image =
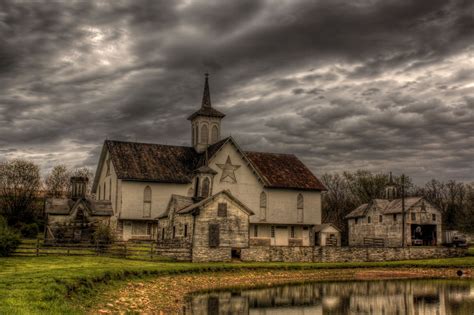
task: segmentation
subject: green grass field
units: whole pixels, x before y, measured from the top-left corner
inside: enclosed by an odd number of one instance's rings
[[[106,285],[116,285],[123,280],[136,278],[188,272],[206,272],[245,269],[317,269],[326,268],[421,267],[441,268],[445,267],[474,268],[474,257],[431,260],[384,262],[378,263],[213,263],[201,264],[139,261],[135,260],[101,257],[48,256],[46,257],[22,257],[0,258],[0,314],[75,314],[81,311],[73,305],[78,302],[85,303]]]

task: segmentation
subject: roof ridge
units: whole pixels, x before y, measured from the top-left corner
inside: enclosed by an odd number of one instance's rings
[[[106,140],[103,142],[108,143],[112,142],[125,143],[135,144],[148,145],[154,145],[170,147],[175,147],[188,148],[192,149],[194,147],[190,146],[181,145],[163,144],[158,143],[142,142],[133,141],[115,140]]]
[[[266,154],[283,155],[297,157],[299,159],[295,154],[289,153],[285,153],[271,152],[255,151],[248,151],[244,150],[243,152],[246,153],[253,153]]]

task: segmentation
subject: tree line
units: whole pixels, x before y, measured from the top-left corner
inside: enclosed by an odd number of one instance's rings
[[[322,174],[321,179],[327,189],[322,195],[322,221],[334,224],[342,230],[344,240],[347,233],[347,224],[345,216],[360,205],[370,202],[372,199],[385,198],[385,190],[390,180],[388,174],[371,172],[366,170],[359,170],[354,172],[332,173]],[[474,183],[466,183],[450,180],[445,182],[433,179],[421,186],[414,184],[412,178],[405,176],[404,181],[405,196],[422,196],[439,208],[443,218],[443,225],[445,229],[455,229],[470,233],[474,233]],[[402,184],[402,176],[396,176],[392,178],[399,190],[399,198]]]

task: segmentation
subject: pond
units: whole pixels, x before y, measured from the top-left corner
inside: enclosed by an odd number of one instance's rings
[[[474,281],[464,280],[382,280],[378,281],[361,281],[323,282],[285,285],[255,289],[241,289],[204,292],[187,295],[184,314],[249,314],[253,315],[274,314],[290,315],[297,314],[405,314],[421,315],[434,314],[440,315],[449,314],[474,315]]]

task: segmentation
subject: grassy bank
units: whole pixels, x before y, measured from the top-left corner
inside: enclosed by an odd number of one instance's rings
[[[468,268],[474,268],[474,257],[431,260],[407,261],[372,263],[229,263],[210,263],[204,264],[153,262],[130,260],[102,257],[67,257],[52,256],[48,257],[22,257],[0,258],[0,314],[78,313],[79,311],[70,301],[71,296],[84,300],[98,292],[104,285],[131,278],[197,272],[267,269],[291,270],[298,269],[370,268],[414,267],[429,268],[445,268],[449,267]]]

